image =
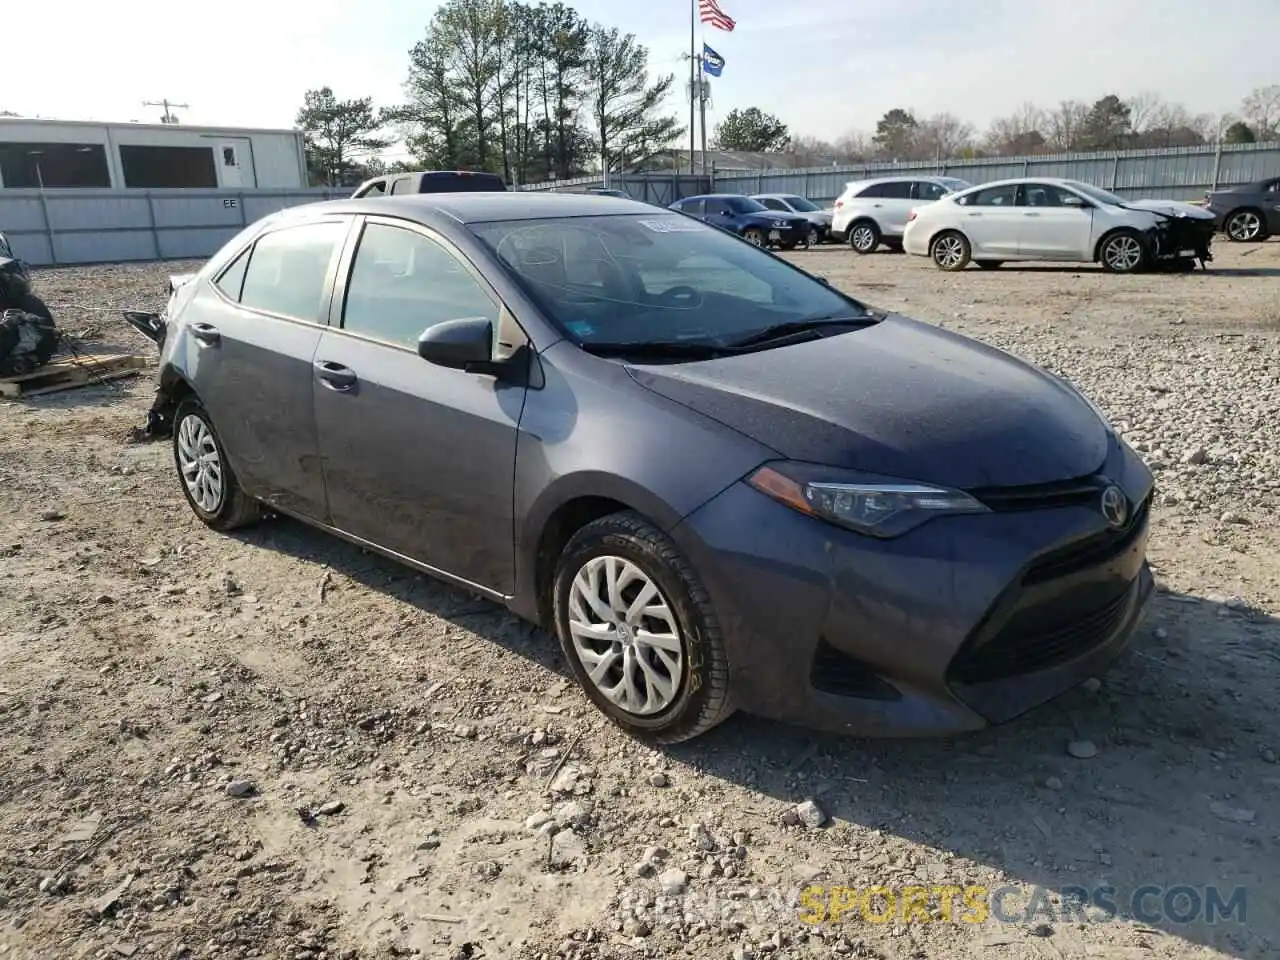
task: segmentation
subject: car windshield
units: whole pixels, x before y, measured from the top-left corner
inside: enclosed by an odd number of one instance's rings
[[[750,198],[744,197],[733,197],[727,199],[727,203],[731,210],[737,213],[749,213],[768,212],[768,208],[759,202]]]
[[[967,181],[955,178],[938,178],[938,182],[944,186],[948,191],[954,193],[968,188],[972,185]]]
[[[566,335],[583,346],[675,344],[722,347],[781,324],[867,317],[868,308],[776,257],[724,231],[679,214],[658,213],[477,223],[470,228],[495,254]]]
[[[1100,202],[1111,205],[1123,205],[1124,201],[1121,197],[1093,185],[1076,181],[1065,181],[1066,185]]]
[[[788,195],[781,198],[784,202],[789,204],[794,210],[802,212],[814,212],[819,210],[819,207],[804,197]]]

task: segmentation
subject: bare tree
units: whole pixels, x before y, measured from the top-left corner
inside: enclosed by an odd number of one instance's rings
[[[864,133],[860,131],[851,131],[838,138],[833,145],[836,152],[836,158],[841,162],[863,162],[870,158],[873,152],[873,148],[870,138]]]
[[[1130,125],[1133,133],[1141,135],[1150,129],[1160,129],[1166,125],[1162,120],[1170,108],[1157,93],[1146,91],[1124,99],[1124,104],[1129,109]]]
[[[1045,131],[1048,127],[1048,116],[1044,110],[1034,103],[1026,102],[1010,115],[993,120],[984,137],[984,146],[989,152],[999,155],[1021,155],[1042,152],[1046,141]]]
[[[1280,83],[1254,89],[1244,100],[1241,107],[1242,117],[1250,127],[1259,141],[1264,141],[1280,135]]]
[[[973,146],[974,136],[974,128],[951,113],[939,113],[925,120],[919,124],[913,147],[921,159],[936,158],[943,159],[959,155]]]
[[[1058,107],[1048,113],[1046,138],[1049,149],[1060,152],[1066,152],[1080,149],[1085,142],[1088,132],[1089,104],[1073,100],[1067,100],[1060,103]]]

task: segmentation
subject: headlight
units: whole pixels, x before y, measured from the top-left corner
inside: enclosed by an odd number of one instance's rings
[[[776,229],[786,229],[789,225],[787,221],[774,221],[772,226]]]
[[[942,487],[877,477],[864,480],[841,477],[846,471],[822,468],[812,465],[774,462],[757,469],[746,481],[755,489],[801,513],[877,538],[897,537],[938,516],[989,513],[989,508],[965,492]]]

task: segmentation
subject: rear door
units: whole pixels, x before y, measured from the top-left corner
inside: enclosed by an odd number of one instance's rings
[[[326,517],[324,482],[319,467],[312,398],[312,360],[326,323],[339,255],[352,221],[344,216],[293,225],[264,233],[215,278],[211,289],[203,290],[184,313],[182,365],[218,430],[232,466],[247,492],[285,511],[321,521]]]
[[[982,189],[968,194],[956,201],[960,211],[960,226],[970,242],[974,259],[1012,257],[1018,254],[1021,213],[1016,204],[1018,188],[1016,183]]]
[[[498,382],[492,377],[431,365],[417,355],[417,340],[426,329],[445,320],[484,316],[492,322],[498,342],[522,342],[524,338],[490,286],[443,237],[407,221],[369,217],[341,273],[348,278],[344,297],[335,298],[330,328],[323,333],[315,358],[313,391],[319,442],[333,527],[470,584],[508,595],[514,590],[513,481],[517,432],[527,388]]]
[[[911,181],[890,181],[880,185],[879,198],[873,203],[876,205],[875,214],[883,236],[898,238],[902,236],[911,210],[919,201],[915,199],[915,184]]]
[[[1050,260],[1088,261],[1092,258],[1093,208],[1084,206],[1080,197],[1053,184],[1025,183],[1018,188],[1017,206],[1020,215],[1017,243],[1019,256]]]

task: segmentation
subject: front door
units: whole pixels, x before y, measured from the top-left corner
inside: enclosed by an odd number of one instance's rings
[[[1019,256],[1048,260],[1087,261],[1092,259],[1092,208],[1085,208],[1080,197],[1053,184],[1028,183],[1021,186],[1018,197],[1018,209],[1020,216],[1018,239]]]
[[[324,480],[320,471],[312,407],[312,360],[326,321],[339,253],[352,222],[343,218],[296,225],[265,233],[216,277],[213,290],[203,290],[187,309],[190,320],[182,329],[189,340],[185,364],[197,393],[216,426],[233,468],[247,492],[285,511],[324,521],[326,517]]]
[[[506,595],[514,590],[513,485],[517,432],[527,388],[500,383],[491,377],[431,365],[418,356],[416,344],[424,330],[445,320],[484,316],[499,330],[507,319],[495,294],[449,245],[423,228],[401,221],[368,218],[352,259],[344,304],[336,304],[332,327],[323,334],[315,355],[313,391],[319,442],[333,527],[469,583]]]

